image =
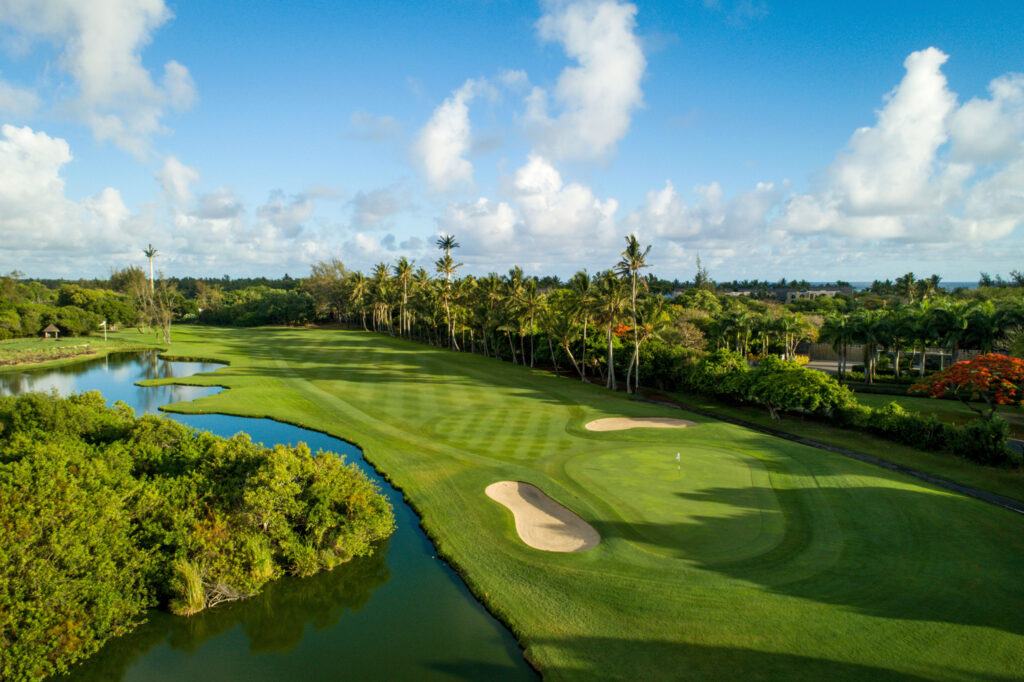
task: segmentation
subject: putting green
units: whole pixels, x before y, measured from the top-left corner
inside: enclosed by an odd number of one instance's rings
[[[664,407],[634,402],[595,386],[479,357],[352,330],[177,328],[171,354],[229,360],[231,366],[188,382],[224,385],[231,389],[174,409],[271,417],[319,429],[352,441],[408,496],[441,553],[457,565],[474,592],[515,631],[529,658],[551,679],[1024,679],[1024,517],[848,458]],[[579,553],[538,552],[520,542],[511,513],[480,492],[494,481],[530,482],[579,515],[601,535],[599,545]],[[698,424],[690,428],[591,432],[584,424],[608,417],[685,417]]]

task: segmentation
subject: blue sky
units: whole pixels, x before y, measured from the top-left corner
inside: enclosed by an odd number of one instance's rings
[[[1024,3],[837,3],[730,0],[659,3],[589,2],[202,3],[155,0],[0,0],[0,270],[39,276],[103,276],[113,268],[143,262],[142,247],[152,242],[166,274],[303,276],[312,262],[335,257],[360,270],[404,255],[430,267],[437,232],[454,232],[469,273],[502,272],[515,263],[536,274],[610,267],[630,231],[654,246],[650,260],[660,277],[690,279],[698,253],[715,278],[871,279],[936,272],[949,280],[975,279],[981,270],[1006,273],[1024,264]]]

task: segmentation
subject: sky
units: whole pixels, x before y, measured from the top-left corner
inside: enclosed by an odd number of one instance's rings
[[[170,276],[306,276],[311,264],[336,258],[355,271],[405,256],[432,271],[438,234],[455,234],[463,273],[504,272],[516,263],[529,274],[567,276],[584,267],[594,272],[614,266],[629,234],[650,245],[651,272],[666,279],[691,279],[698,255],[714,279],[873,280],[914,272],[960,282],[1024,267],[1024,2],[782,2],[778,0],[574,1],[515,2],[460,0],[361,3],[133,0],[0,0],[0,272],[19,271],[33,277],[101,277],[129,265],[144,265],[147,244],[158,250],[154,267]]]

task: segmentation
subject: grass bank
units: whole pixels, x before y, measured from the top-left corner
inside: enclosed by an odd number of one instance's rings
[[[851,459],[699,416],[635,401],[568,378],[354,330],[176,328],[170,354],[229,361],[230,366],[188,380],[231,389],[172,409],[275,418],[324,431],[356,443],[409,499],[441,553],[455,564],[477,596],[515,631],[531,661],[550,679],[1011,679],[1024,677],[1024,520],[1017,515]],[[517,537],[510,512],[484,495],[484,487],[498,480],[528,481],[582,516],[603,536],[600,545],[580,554],[556,554],[530,549]],[[591,419],[619,416],[687,417],[696,427],[597,433],[583,429]]]
[[[91,357],[99,357],[113,352],[128,351],[151,347],[147,342],[147,338],[136,334],[122,333],[116,336],[111,334],[106,341],[101,337],[75,337],[56,339],[28,338],[0,341],[0,373],[7,371],[19,371],[29,367],[52,367],[69,364]]]

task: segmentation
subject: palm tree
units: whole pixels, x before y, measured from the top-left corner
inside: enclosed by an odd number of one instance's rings
[[[627,292],[621,284],[621,280],[617,278],[612,271],[606,271],[599,276],[597,287],[598,313],[600,321],[606,327],[607,341],[607,366],[608,374],[606,387],[617,391],[613,353],[613,330],[615,325],[620,319],[629,300]]]
[[[634,329],[634,336],[637,340],[633,357],[629,365],[630,370],[635,365],[639,372],[639,352],[640,346],[643,342],[652,338],[661,338],[663,333],[672,326],[672,319],[664,309],[665,299],[660,296],[645,299],[642,303],[640,319]],[[638,380],[634,391],[639,392]],[[627,386],[630,380],[630,376],[627,372]]]
[[[370,281],[365,277],[361,271],[356,271],[350,275],[349,281],[350,293],[350,298],[353,304],[359,311],[361,315],[363,330],[368,331],[365,320],[365,298],[370,290]]]
[[[918,283],[913,272],[909,272],[904,275],[896,279],[895,286],[896,293],[901,296],[909,303],[913,303],[919,294],[919,288]]]
[[[458,351],[454,333],[454,323],[451,313],[451,305],[452,293],[451,286],[452,278],[464,263],[455,263],[450,254],[450,250],[459,246],[450,235],[445,235],[437,241],[438,247],[444,249],[445,254],[435,262],[436,271],[444,275],[445,279],[442,290],[442,296],[448,329],[449,347]]]
[[[532,278],[526,281],[521,293],[519,301],[524,315],[529,316],[529,326],[528,330],[531,336],[530,366],[534,368],[534,354],[535,318],[538,311],[543,305],[544,299],[544,295],[538,292],[538,287],[537,280]]]
[[[586,365],[587,331],[589,321],[592,314],[592,308],[595,302],[595,294],[593,281],[585,269],[574,274],[568,285],[573,295],[571,312],[582,320],[582,350],[580,366],[582,368],[581,381],[586,381]]]
[[[151,295],[153,295],[155,291],[154,284],[153,259],[159,252],[150,243],[144,251],[144,255],[148,258],[149,262]]]
[[[832,315],[826,319],[820,331],[819,338],[823,343],[830,343],[833,349],[838,354],[838,371],[840,384],[842,383],[846,374],[847,352],[848,346],[854,337],[854,329],[850,317],[845,315]]]
[[[626,247],[621,253],[622,257],[616,267],[616,272],[623,277],[629,277],[631,281],[631,304],[634,342],[634,358],[639,364],[639,340],[636,330],[637,323],[636,306],[638,275],[640,270],[647,267],[646,258],[651,248],[649,244],[645,249],[641,249],[639,242],[634,234],[629,234],[626,238]],[[636,372],[635,387],[631,388],[629,384],[629,374],[627,374],[627,393],[633,392],[639,386],[640,365],[637,365]]]
[[[409,284],[412,282],[414,262],[411,262],[403,255],[393,267],[395,279],[398,283],[402,290],[402,296],[400,314],[400,334],[404,336],[410,332],[410,326],[407,312]]]

